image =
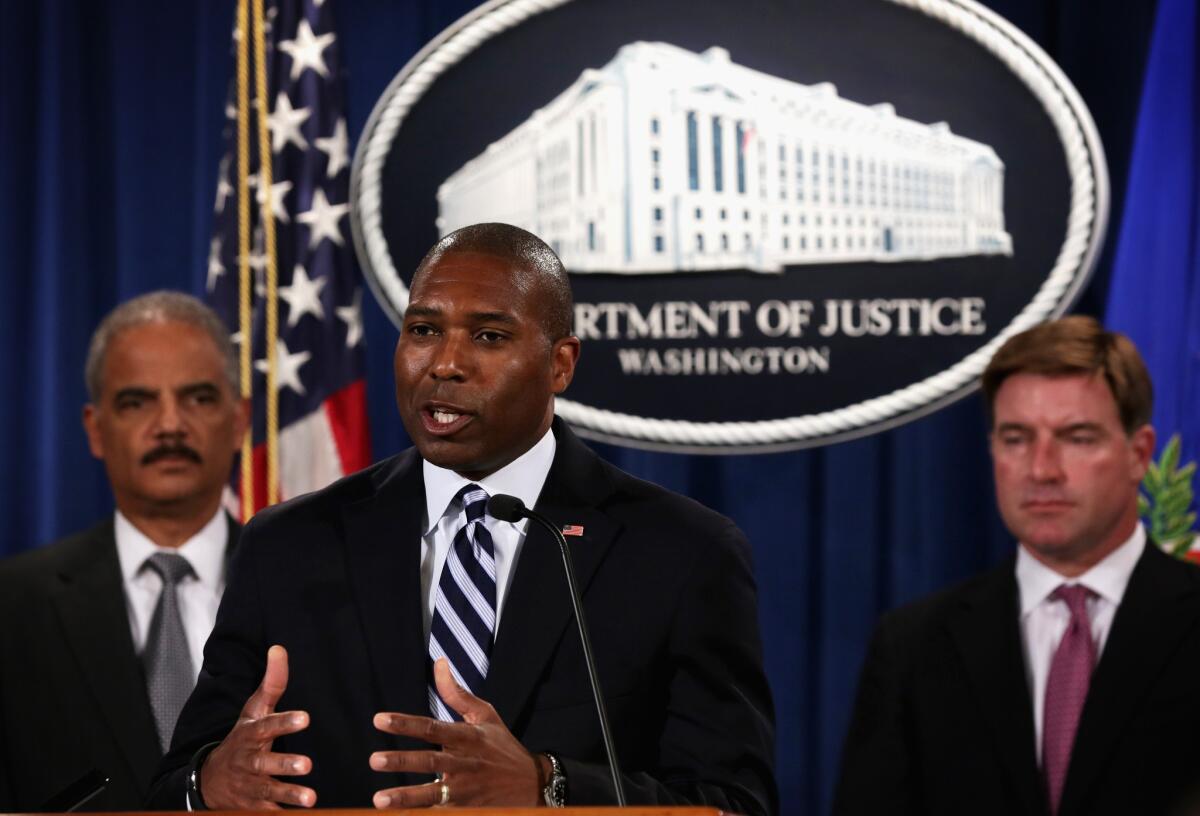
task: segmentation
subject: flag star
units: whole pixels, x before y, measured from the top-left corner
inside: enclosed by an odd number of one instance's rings
[[[206,288],[209,293],[213,291],[220,276],[226,273],[226,269],[221,262],[222,238],[218,236],[212,239],[210,245],[210,252],[208,262]]]
[[[335,311],[338,318],[344,321],[347,325],[346,348],[353,348],[359,343],[363,335],[363,325],[361,308],[362,300],[362,291],[359,287],[355,292],[354,299],[350,305],[343,307],[337,307]]]
[[[290,354],[283,339],[277,338],[276,345],[277,386],[280,391],[285,387],[290,388],[299,395],[304,395],[306,391],[299,375],[299,370],[312,356],[310,351],[301,351],[294,354]],[[268,372],[269,364],[267,359],[255,360],[255,369],[264,374]]]
[[[260,226],[255,228],[252,248],[246,257],[247,265],[254,275],[254,293],[257,298],[266,298],[266,285],[265,281],[267,258],[264,247],[264,237],[263,230]]]
[[[275,109],[268,118],[270,128],[272,136],[272,151],[277,154],[289,142],[303,150],[309,146],[300,132],[300,125],[310,117],[311,111],[307,108],[293,109],[286,93],[280,93],[277,97]]]
[[[332,32],[316,37],[307,19],[303,19],[299,24],[295,39],[279,42],[279,49],[288,54],[292,60],[290,79],[294,82],[306,68],[311,68],[322,77],[328,77],[328,71],[321,52],[335,41],[335,36]]]
[[[294,327],[304,315],[310,313],[319,319],[324,319],[324,312],[320,297],[321,292],[327,282],[327,278],[319,277],[310,280],[303,265],[295,265],[291,285],[279,287],[279,296],[289,304],[288,328]]]
[[[328,238],[338,245],[345,245],[338,224],[339,220],[349,212],[350,208],[348,204],[330,204],[323,190],[319,187],[314,191],[311,210],[297,215],[297,221],[308,225],[311,229],[309,244],[310,248],[317,246],[323,238]]]
[[[293,182],[286,180],[270,184],[271,210],[277,220],[288,223],[290,219],[284,201],[285,196],[290,192],[293,186]],[[256,198],[260,206],[266,205],[266,188],[259,186],[256,194]]]
[[[343,168],[349,164],[348,140],[346,124],[344,118],[339,118],[332,137],[326,138],[318,138],[313,141],[317,148],[328,155],[327,178],[333,178]]]
[[[217,197],[214,209],[217,214],[222,213],[225,205],[226,200],[234,191],[234,190],[228,179],[229,157],[225,156],[221,161],[219,169],[219,178],[217,188]]]
[[[225,115],[227,119],[234,120],[237,118],[237,108],[232,102],[228,102],[225,107]]]
[[[244,335],[242,331],[231,333],[230,338],[231,343],[235,346],[240,346],[243,340]]]

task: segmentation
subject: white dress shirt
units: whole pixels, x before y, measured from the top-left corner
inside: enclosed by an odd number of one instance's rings
[[[453,471],[423,461],[426,509],[423,525],[420,578],[423,603],[424,633],[427,642],[436,598],[436,586],[455,535],[465,523],[465,508],[454,498],[462,488],[473,483],[483,488],[489,496],[505,494],[519,498],[530,508],[534,507],[547,477],[556,449],[554,434],[548,430],[541,440],[520,457],[484,479],[472,482]],[[503,522],[486,515],[483,523],[493,539],[497,576],[496,632],[498,632],[507,590],[525,538],[528,518],[516,523]]]
[[[1049,597],[1060,585],[1083,585],[1095,594],[1086,601],[1098,661],[1104,647],[1116,612],[1120,604],[1133,571],[1146,545],[1146,535],[1140,523],[1129,539],[1085,573],[1073,579],[1064,577],[1030,555],[1023,545],[1018,550],[1016,572],[1020,601],[1020,619],[1027,680],[1033,702],[1037,756],[1039,767],[1041,763],[1045,689],[1053,656],[1069,624],[1070,614],[1067,604]]]
[[[115,538],[135,651],[140,655],[144,648],[154,610],[161,594],[162,579],[154,570],[142,568],[149,557],[158,551],[176,553],[189,560],[195,575],[180,580],[177,589],[179,607],[186,635],[194,673],[198,675],[202,662],[204,645],[212,630],[225,583],[225,560],[229,529],[224,509],[219,509],[212,519],[195,535],[178,548],[159,547],[140,531],[118,510],[115,514]]]

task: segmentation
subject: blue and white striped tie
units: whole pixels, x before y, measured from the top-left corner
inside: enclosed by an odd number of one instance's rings
[[[484,522],[488,494],[476,484],[470,484],[457,495],[463,506],[466,522],[459,530],[447,555],[438,584],[430,632],[429,653],[432,662],[445,656],[459,684],[475,695],[480,695],[488,670],[496,620],[496,568],[493,542]],[[462,717],[443,703],[431,679],[429,690],[429,701],[432,714],[440,721],[460,721]]]

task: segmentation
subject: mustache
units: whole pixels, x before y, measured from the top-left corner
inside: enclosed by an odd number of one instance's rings
[[[150,465],[165,458],[176,457],[187,459],[197,464],[201,463],[202,459],[198,452],[182,443],[160,445],[144,455],[141,460],[141,465]]]

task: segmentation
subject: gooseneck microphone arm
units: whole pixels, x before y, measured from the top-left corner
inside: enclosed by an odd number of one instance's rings
[[[559,528],[542,515],[527,508],[519,498],[502,494],[498,494],[489,498],[488,511],[493,518],[514,523],[523,518],[528,518],[538,523],[552,534],[559,546],[583,651],[592,691],[596,706],[603,740],[618,806],[625,807],[626,801],[605,704],[597,675],[595,661],[584,615],[573,563],[565,537]]]

